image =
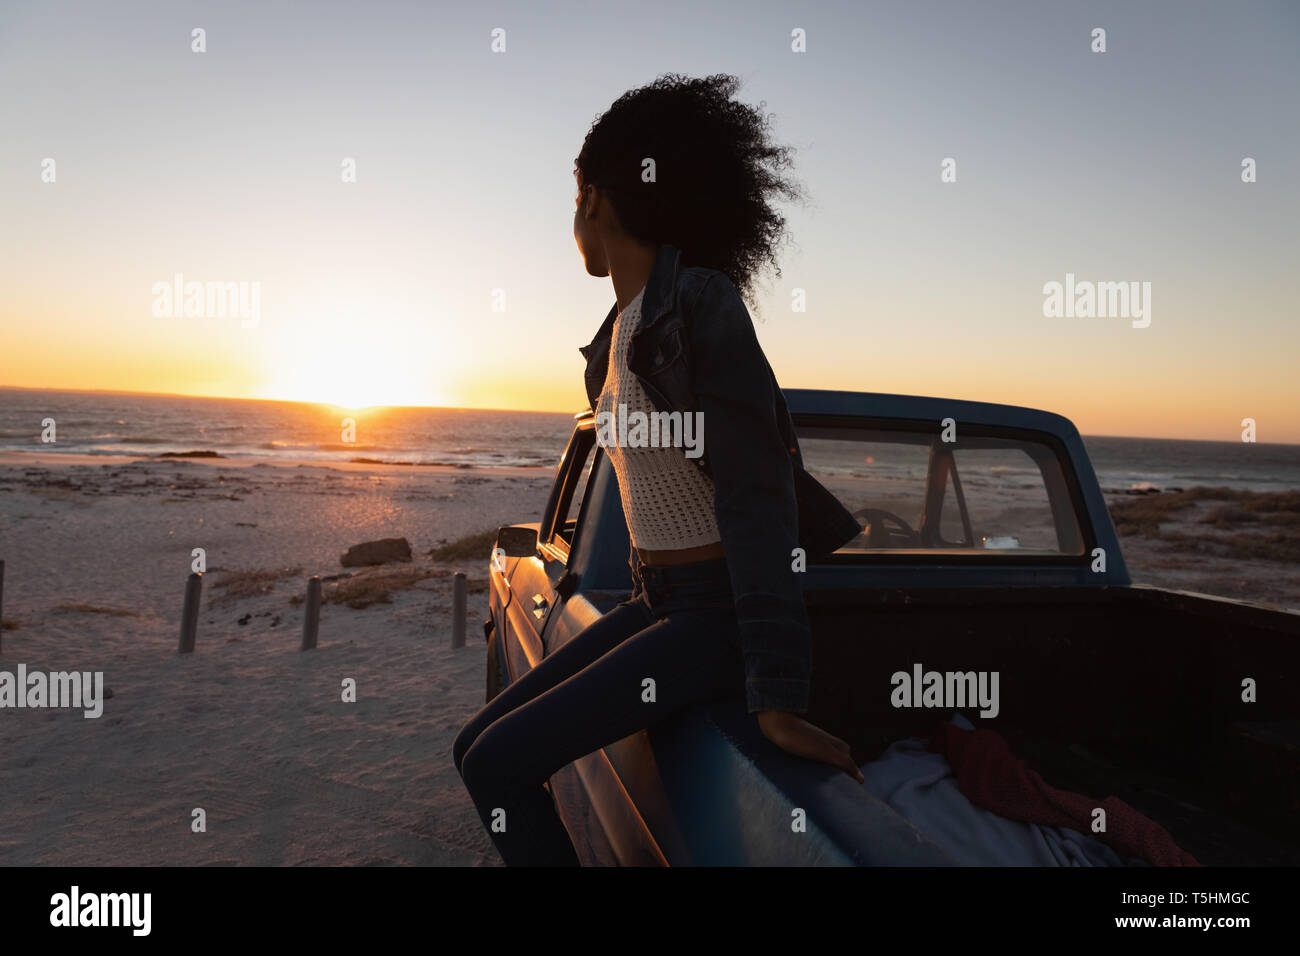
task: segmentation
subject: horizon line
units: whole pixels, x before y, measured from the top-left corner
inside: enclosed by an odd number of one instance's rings
[[[153,397],[173,397],[298,404],[325,406],[359,412],[375,408],[413,408],[443,410],[485,411],[536,414],[577,415],[587,411],[581,408],[578,412],[554,409],[531,409],[488,407],[461,405],[434,405],[382,404],[353,408],[324,401],[183,393],[141,391],[116,389],[21,386],[0,384],[0,390],[15,390],[96,393]],[[1090,434],[1079,433],[1081,437],[1166,441],[1217,443],[1235,443],[1230,439],[1192,438],[1170,438],[1166,436]],[[1271,442],[1253,442],[1260,445],[1300,446],[1300,442],[1275,441]]]
[[[377,404],[355,408],[331,402],[306,399],[289,399],[242,396],[144,391],[117,389],[21,386],[0,385],[0,390],[7,389],[16,390],[97,393],[154,397],[171,397],[299,404],[326,406],[354,411],[364,411],[376,408],[421,408],[447,410],[491,411],[573,415],[572,411],[553,409],[529,409],[486,407],[463,405]]]

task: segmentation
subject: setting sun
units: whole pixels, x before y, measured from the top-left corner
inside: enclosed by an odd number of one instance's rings
[[[352,411],[384,406],[436,406],[450,404],[441,400],[433,389],[423,389],[416,385],[382,380],[383,376],[357,378],[353,370],[345,370],[339,374],[316,374],[298,377],[287,376],[282,382],[266,389],[261,397],[280,400],[312,402]]]
[[[313,322],[315,332],[305,341],[301,339],[266,353],[275,359],[266,367],[264,385],[257,390],[260,398],[312,402],[353,410],[377,406],[425,406],[455,404],[435,386],[427,367],[418,363],[422,349],[395,349],[392,344],[401,340],[384,322],[354,323],[331,317]]]

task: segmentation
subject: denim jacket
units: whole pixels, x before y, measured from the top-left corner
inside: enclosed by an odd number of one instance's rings
[[[810,631],[797,573],[792,569],[795,547],[802,547],[810,558],[833,551],[860,532],[860,525],[840,502],[805,471],[787,404],[758,342],[748,311],[733,283],[718,270],[680,265],[680,249],[661,244],[643,295],[640,323],[629,339],[628,362],[655,408],[663,412],[702,413],[703,453],[689,460],[711,477],[715,492],[715,516],[730,574],[745,659],[747,711],[764,710],[807,712],[812,668]],[[607,376],[611,334],[618,308],[615,303],[592,342],[579,350],[586,360],[585,387],[593,411]]]

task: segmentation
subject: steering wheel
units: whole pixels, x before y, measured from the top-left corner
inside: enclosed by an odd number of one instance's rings
[[[867,524],[865,532],[868,544],[870,548],[921,547],[920,534],[911,527],[905,519],[887,510],[875,508],[863,508],[853,513],[855,519],[864,520]]]

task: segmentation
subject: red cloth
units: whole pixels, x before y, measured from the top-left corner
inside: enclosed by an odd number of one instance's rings
[[[954,772],[961,792],[977,805],[1006,818],[1035,824],[1068,828],[1099,838],[1122,856],[1139,858],[1154,866],[1201,866],[1192,856],[1180,848],[1165,829],[1114,796],[1098,802],[1086,796],[1052,788],[1022,760],[1016,757],[1000,734],[988,729],[969,731],[945,721],[933,733],[927,749],[944,754]],[[1098,806],[1105,811],[1106,831],[1092,833],[1093,810]]]

